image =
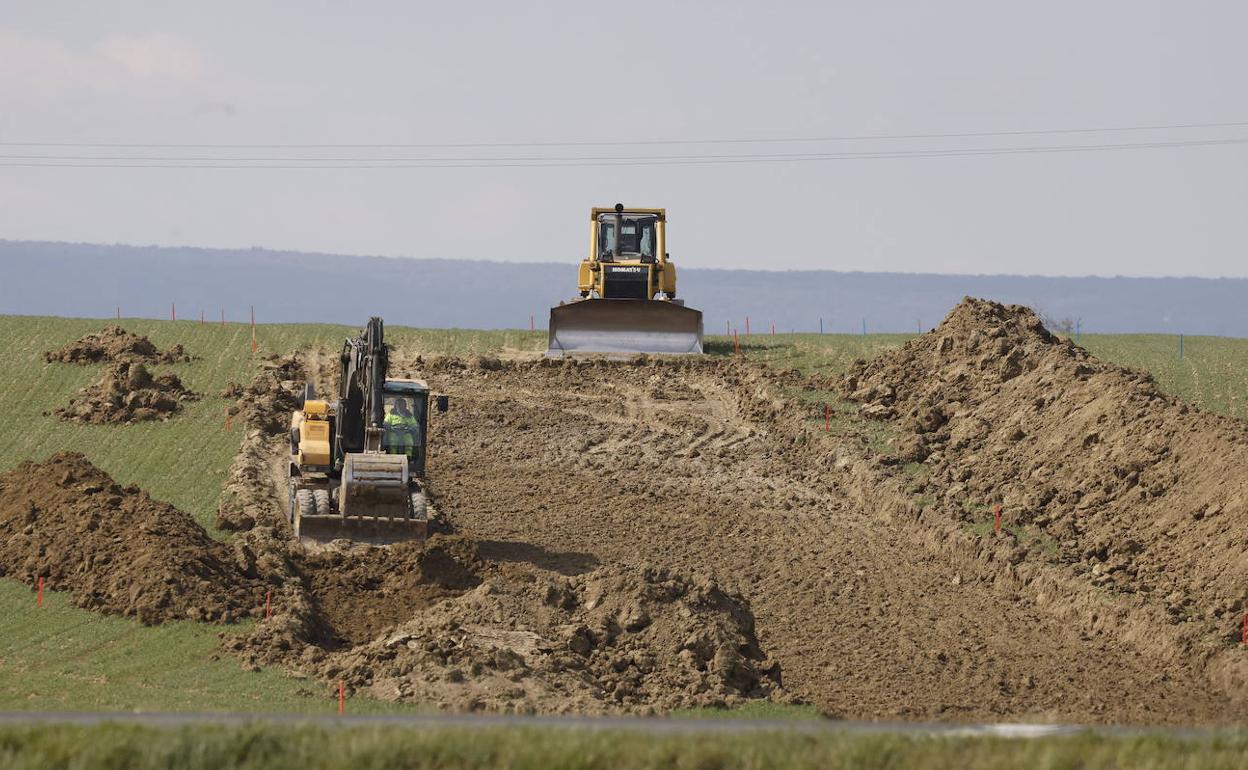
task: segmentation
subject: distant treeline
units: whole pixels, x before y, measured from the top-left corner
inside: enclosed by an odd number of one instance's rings
[[[0,313],[97,317],[112,316],[118,307],[125,316],[168,317],[175,302],[181,317],[218,317],[223,310],[229,320],[245,320],[252,305],[260,322],[320,322],[358,324],[378,314],[393,324],[440,328],[526,328],[532,316],[536,328],[544,328],[549,306],[575,294],[575,264],[408,259],[262,250],[234,250],[0,241]],[[820,331],[847,333],[914,331],[935,325],[965,295],[1030,305],[1055,325],[1094,333],[1157,332],[1248,337],[1248,280],[1180,278],[1068,278],[843,272],[681,269],[679,289],[689,305],[703,310],[708,334],[743,327],[748,315],[753,332]]]

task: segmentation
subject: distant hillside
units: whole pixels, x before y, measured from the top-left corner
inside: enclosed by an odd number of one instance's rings
[[[180,317],[218,317],[223,309],[228,319],[243,320],[253,304],[259,321],[362,323],[369,315],[382,315],[391,323],[421,327],[523,328],[531,316],[543,328],[549,306],[574,294],[575,264],[400,259],[262,250],[229,250],[0,241],[0,313],[100,317],[112,316],[118,306],[126,316],[167,317],[174,302]],[[909,331],[934,326],[962,296],[971,295],[1030,305],[1052,320],[1079,319],[1085,332],[1160,332],[1248,337],[1248,279],[1051,278],[1028,276],[969,276],[819,271],[766,271],[681,269],[680,288],[689,305],[703,310],[708,333],[723,332],[728,322],[743,329],[747,315],[754,331],[817,331],[822,317],[825,331],[860,332],[864,321],[869,332]]]

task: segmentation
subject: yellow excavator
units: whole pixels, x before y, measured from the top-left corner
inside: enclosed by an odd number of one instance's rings
[[[341,353],[337,399],[332,401],[318,398],[312,383],[305,385],[301,406],[291,415],[290,440],[288,519],[297,538],[303,543],[325,543],[338,538],[380,545],[407,540],[424,541],[427,535],[427,501],[424,482],[431,394],[427,384],[419,380],[387,378],[388,358],[382,318],[373,317],[359,337],[347,339]],[[431,399],[439,413],[447,410],[447,396]]]
[[[666,251],[666,209],[625,208],[621,203],[611,208],[592,208],[590,218],[590,249],[588,257],[580,263],[578,275],[579,298],[552,308],[548,330],[548,355],[557,357],[569,353],[640,353],[699,354],[703,352],[703,324],[701,312],[684,306],[683,300],[676,298],[676,270]]]

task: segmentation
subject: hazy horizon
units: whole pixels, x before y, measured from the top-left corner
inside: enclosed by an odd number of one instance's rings
[[[520,265],[572,265],[571,275],[575,278],[575,261],[547,259],[526,261],[481,257],[450,258],[433,256],[427,257],[408,254],[376,254],[306,250],[261,246],[230,248],[190,244],[130,243],[105,243],[51,240],[31,240],[0,238],[0,244],[41,244],[134,249],[153,249],[244,252],[249,251],[278,255],[300,255],[313,254],[317,256],[370,259],[431,261]],[[1103,275],[1089,274],[1062,274],[988,272],[940,273],[928,271],[844,270],[828,267],[793,268],[789,267],[727,267],[707,266],[690,268],[697,271],[728,272],[739,271],[773,273],[798,273],[803,272],[849,274],[983,278],[1003,277],[1010,278],[1092,279],[1185,280],[1217,281],[1245,279],[1237,276],[1205,276],[1182,274],[1140,276],[1124,274]]]

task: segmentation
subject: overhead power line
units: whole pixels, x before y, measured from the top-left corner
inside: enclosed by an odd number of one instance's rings
[[[1248,127],[1246,121],[1081,128],[1056,128],[1027,130],[897,134],[869,134],[807,137],[666,139],[609,141],[605,140],[542,142],[403,143],[156,143],[0,141],[0,146],[17,147],[46,147],[116,149],[455,149],[478,148],[567,147],[586,147],[682,145],[818,143],[849,141],[901,140],[1052,135]]]
[[[0,155],[0,167],[56,168],[285,169],[426,169],[449,168],[531,168],[645,166],[792,163],[858,160],[959,157],[1117,151],[1238,145],[1248,144],[1248,138],[1218,139],[1099,144],[874,151],[825,153],[724,154],[557,157],[547,156],[423,158],[312,157],[308,158],[171,156]]]

